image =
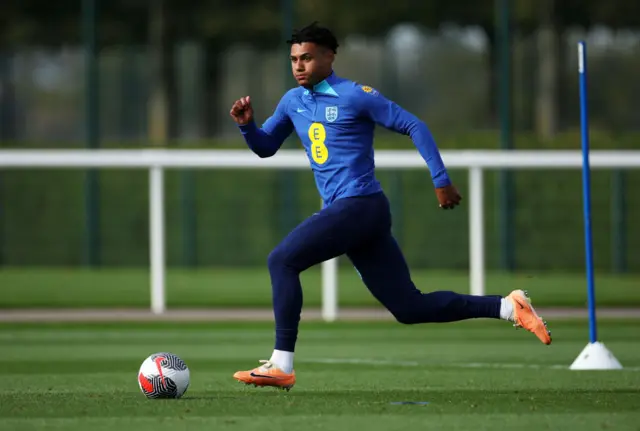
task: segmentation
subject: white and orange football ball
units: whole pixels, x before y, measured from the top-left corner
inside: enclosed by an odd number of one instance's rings
[[[186,364],[181,358],[174,354],[166,352],[159,352],[151,355],[145,359],[140,368],[138,375],[138,383],[142,392],[146,397],[151,399],[168,398],[178,398],[182,397],[188,388],[190,383],[190,371]]]

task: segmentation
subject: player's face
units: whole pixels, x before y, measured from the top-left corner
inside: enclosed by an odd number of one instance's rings
[[[331,73],[334,54],[331,50],[306,42],[301,44],[293,44],[291,47],[290,57],[292,66],[292,71],[295,78],[299,85],[306,87],[311,87],[324,79]]]

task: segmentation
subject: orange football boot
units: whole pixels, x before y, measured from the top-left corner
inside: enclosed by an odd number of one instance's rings
[[[506,298],[512,302],[513,306],[513,316],[514,326],[517,328],[521,327],[533,333],[539,338],[541,342],[547,345],[551,344],[551,332],[548,330],[546,322],[541,319],[531,305],[531,301],[526,292],[521,290],[513,290]]]
[[[260,360],[261,366],[249,371],[239,371],[234,374],[233,377],[240,382],[258,387],[262,387],[269,386],[278,388],[289,391],[294,385],[296,380],[295,371],[291,373],[285,373],[270,362],[266,360]]]

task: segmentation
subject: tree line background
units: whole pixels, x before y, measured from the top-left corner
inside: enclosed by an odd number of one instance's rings
[[[593,91],[599,102],[592,110],[597,126],[610,130],[637,129],[639,115],[638,46],[640,35],[640,4],[630,0],[516,0],[399,0],[392,2],[377,0],[256,0],[234,1],[212,0],[95,0],[95,46],[97,51],[100,118],[105,139],[149,139],[157,141],[219,137],[232,131],[224,114],[228,104],[236,96],[252,90],[266,117],[283,90],[294,83],[288,79],[285,38],[291,27],[298,27],[316,20],[333,28],[341,40],[338,71],[354,79],[368,80],[415,111],[443,132],[500,128],[500,93],[505,91],[515,130],[532,131],[543,140],[553,138],[559,131],[576,126],[575,39],[589,36],[593,44]],[[77,140],[83,125],[84,60],[88,0],[11,0],[3,2],[0,18],[0,136],[5,140]]]

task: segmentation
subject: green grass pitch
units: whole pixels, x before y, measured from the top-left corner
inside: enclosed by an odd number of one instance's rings
[[[401,430],[489,430],[504,429],[531,430],[560,429],[601,430],[637,430],[640,422],[640,320],[600,321],[600,337],[626,368],[619,371],[571,371],[566,368],[589,341],[586,321],[550,321],[555,343],[545,347],[530,333],[514,330],[507,322],[479,320],[448,324],[405,326],[389,322],[334,323],[302,323],[296,359],[297,384],[290,392],[244,386],[231,379],[234,371],[256,366],[258,359],[268,359],[272,346],[272,323],[0,324],[0,429],[5,430],[201,430]],[[157,351],[170,351],[182,357],[190,367],[192,377],[190,389],[181,400],[146,400],[137,387],[136,373],[145,356]],[[429,402],[425,405],[393,405],[401,401]]]
[[[77,269],[9,268],[0,270],[0,308],[43,307],[68,307],[72,308],[93,307],[149,307],[149,268],[89,270]],[[167,303],[169,307],[271,307],[271,290],[268,272],[265,267],[257,268],[222,268],[187,270],[169,269],[167,273]],[[587,299],[585,274],[512,274],[488,273],[486,280],[487,294],[505,294],[516,288],[528,290],[536,306],[585,307]],[[596,274],[596,298],[598,306],[640,306],[640,275],[617,276]],[[466,272],[451,272],[416,270],[411,273],[415,282],[422,291],[450,290],[462,293],[469,293],[469,278]],[[346,267],[339,272],[339,304],[344,307],[373,306],[377,304],[352,268]],[[318,307],[321,302],[321,285],[320,268],[316,266],[302,274],[305,307]]]

